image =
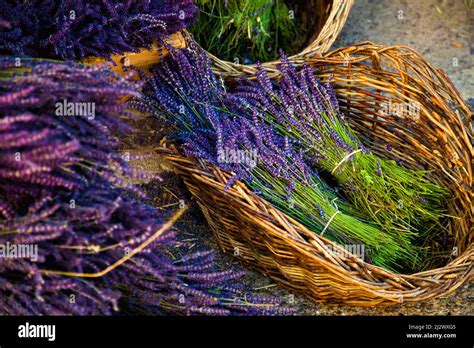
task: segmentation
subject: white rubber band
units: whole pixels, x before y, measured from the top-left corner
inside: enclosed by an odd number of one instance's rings
[[[331,172],[331,174],[334,174],[335,170],[342,164],[355,154],[363,150],[361,148],[350,153],[343,158],[334,168]]]

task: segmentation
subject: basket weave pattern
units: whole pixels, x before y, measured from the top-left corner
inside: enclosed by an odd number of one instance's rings
[[[358,45],[339,49],[326,54],[322,57],[307,59],[306,62],[314,67],[319,78],[326,79],[331,76],[343,110],[360,137],[378,154],[387,154],[387,145],[394,149],[388,154],[404,161],[405,165],[414,168],[432,169],[431,179],[450,188],[449,212],[453,217],[445,224],[455,247],[452,258],[443,267],[413,274],[396,274],[367,263],[324,237],[319,236],[250,191],[243,182],[238,182],[227,192],[224,188],[231,175],[199,159],[182,156],[174,147],[165,146],[159,150],[160,154],[181,177],[198,203],[224,251],[233,254],[245,263],[278,282],[317,301],[329,301],[361,306],[388,305],[404,302],[416,302],[438,297],[450,293],[472,278],[474,257],[473,234],[473,218],[474,214],[472,184],[473,166],[472,128],[471,123],[472,114],[444,73],[434,68],[416,52],[406,47],[388,47],[365,42]],[[382,113],[383,103],[418,103],[421,111],[416,115]]]

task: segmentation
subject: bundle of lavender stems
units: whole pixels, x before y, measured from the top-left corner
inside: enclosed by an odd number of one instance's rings
[[[139,188],[129,183],[129,179],[158,180],[156,176],[133,166],[119,154],[118,135],[132,130],[122,119],[130,116],[123,98],[137,97],[139,85],[116,75],[103,66],[88,66],[35,59],[4,58],[0,59],[0,242],[3,247],[31,247],[29,257],[0,257],[0,313],[12,315],[74,315],[113,314],[121,309],[122,300],[133,304],[135,310],[155,314],[163,313],[220,315],[231,314],[284,314],[292,310],[280,305],[280,300],[247,294],[232,281],[243,276],[242,270],[215,270],[212,252],[184,250],[176,239],[177,232],[171,225],[183,212],[165,212],[143,202],[145,196]],[[87,113],[78,113],[74,106],[81,106]]]
[[[280,131],[277,121],[266,117],[264,110],[272,110],[274,101],[270,100],[263,108],[256,107],[256,97],[247,99],[244,90],[265,95],[265,90],[258,92],[250,86],[243,86],[238,93],[228,91],[223,81],[217,79],[211,71],[210,62],[205,53],[189,41],[188,49],[176,50],[169,46],[170,54],[161,65],[155,67],[143,90],[142,96],[130,104],[139,110],[152,113],[175,128],[172,138],[180,142],[186,154],[204,159],[224,170],[235,173],[226,186],[228,190],[236,180],[243,180],[255,192],[317,233],[343,244],[363,244],[367,252],[366,261],[385,268],[396,270],[419,263],[420,248],[412,242],[412,234],[395,232],[383,229],[370,219],[370,215],[364,213],[338,193],[341,188],[332,188],[322,179],[312,161],[308,161],[304,140]],[[240,152],[257,153],[258,159],[247,161],[227,159],[222,154]],[[335,103],[333,96],[329,101]]]
[[[199,10],[194,4],[193,0],[135,0],[131,1],[105,0],[98,1],[90,0],[81,1],[65,0],[0,0],[0,54],[21,57],[26,56],[70,60],[81,60],[89,56],[107,58],[114,54],[123,54],[127,52],[136,52],[141,48],[149,47],[155,42],[159,43],[170,35],[187,27],[193,23]]]
[[[376,226],[395,237],[402,246],[414,243],[415,239],[429,239],[432,231],[441,227],[441,219],[447,216],[446,206],[447,190],[428,179],[428,171],[407,169],[396,161],[381,157],[365,147],[351,128],[343,113],[340,111],[339,104],[332,86],[329,82],[324,85],[317,80],[309,66],[304,66],[298,71],[281,51],[281,63],[278,68],[282,77],[277,82],[271,81],[266,71],[259,65],[256,81],[246,80],[237,85],[235,95],[250,105],[252,112],[260,114],[280,134],[294,140],[295,147],[304,152],[308,163],[336,179],[343,192],[358,211],[363,211]],[[412,263],[411,267],[416,268],[416,264]],[[389,145],[386,152],[390,152]]]

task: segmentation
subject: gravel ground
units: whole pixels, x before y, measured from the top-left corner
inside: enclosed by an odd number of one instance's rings
[[[438,1],[432,0],[418,1],[386,0],[380,1],[361,0],[357,1],[341,34],[333,48],[339,47],[367,40],[388,45],[396,44],[412,46],[427,57],[433,65],[444,69],[465,99],[473,105],[473,93],[472,32],[469,21],[473,15],[473,10],[468,10],[463,0],[449,1]],[[243,281],[249,290],[258,289],[265,294],[294,300],[292,305],[296,307],[298,315],[474,315],[474,282],[464,285],[453,294],[439,299],[416,304],[403,304],[391,307],[373,308],[365,308],[326,304],[314,303],[277,285],[255,272],[248,270],[248,276]],[[236,260],[220,251],[212,234],[197,206],[189,200],[191,208],[177,225],[186,240],[196,246],[214,249],[218,255],[217,264],[222,267],[239,264]],[[149,119],[136,124],[140,133],[125,141],[128,151],[142,152],[158,143],[162,131],[156,121]],[[186,198],[186,191],[176,178],[171,178],[163,183],[179,197]],[[144,163],[149,170],[157,170],[158,165],[153,158]],[[150,195],[157,189],[156,184],[148,184],[147,188]]]
[[[474,66],[473,62],[474,50],[473,42],[474,10],[474,1],[456,0],[423,0],[419,1],[401,0],[356,0],[344,28],[332,48],[337,48],[363,41],[368,41],[388,45],[405,45],[414,48],[427,58],[432,65],[445,71],[463,98],[467,100],[472,110],[474,109]],[[339,310],[348,314],[372,314],[377,315],[390,314],[407,314],[474,315],[474,281],[462,287],[453,295],[444,298],[415,305],[404,305],[381,309],[354,309],[342,307],[329,312],[337,315]]]
[[[419,1],[401,0],[356,0],[344,27],[332,48],[337,48],[364,41],[369,41],[386,45],[405,45],[414,48],[427,58],[433,66],[443,69],[448,75],[465,100],[469,100],[472,107],[474,100],[474,68],[473,61],[474,49],[473,45],[474,3],[468,8],[465,0],[423,0]]]

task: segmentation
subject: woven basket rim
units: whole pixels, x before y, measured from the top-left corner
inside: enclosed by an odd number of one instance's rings
[[[174,147],[164,143],[162,147],[156,149],[160,156],[172,169],[182,177],[184,172],[188,172],[196,180],[204,184],[205,178],[212,181],[212,185],[218,186],[223,197],[230,201],[235,201],[240,205],[252,210],[254,216],[266,216],[265,224],[267,229],[271,225],[275,231],[283,231],[282,237],[292,240],[292,248],[301,250],[309,257],[318,257],[306,249],[314,249],[314,242],[326,248],[329,244],[333,250],[324,250],[329,254],[333,253],[335,249],[344,251],[347,262],[354,263],[369,273],[383,276],[383,282],[370,285],[366,280],[358,279],[345,274],[347,280],[355,282],[363,282],[368,288],[373,287],[370,291],[375,295],[391,302],[382,304],[396,304],[403,302],[417,302],[421,300],[443,296],[453,292],[460,286],[473,277],[474,244],[472,241],[461,254],[444,266],[424,271],[408,274],[396,273],[366,262],[356,255],[350,253],[338,244],[313,232],[286,214],[280,211],[264,199],[251,192],[244,183],[237,181],[233,187],[239,187],[225,191],[226,181],[220,181],[219,178],[230,178],[232,174],[227,173],[201,159],[186,156]],[[423,291],[411,283],[436,283],[437,275],[441,276],[461,269],[465,270],[456,277],[451,287],[446,288],[446,283],[440,285],[441,290],[437,295],[421,296]],[[276,213],[308,240],[303,240],[274,225],[275,218],[271,213]],[[401,290],[397,293],[392,294],[388,291],[383,290],[388,281],[393,284],[408,285],[413,290]],[[242,190],[254,200],[265,206],[267,211],[260,210],[243,201],[241,197]],[[327,268],[337,272],[337,265],[327,264]],[[381,304],[383,300],[378,300],[376,304]],[[365,303],[359,303],[360,306],[365,306]],[[378,290],[377,285],[382,285]]]
[[[168,161],[172,163],[170,167],[182,169],[192,170],[193,175],[205,177],[214,181],[222,190],[222,195],[234,200],[232,196],[240,194],[233,189],[225,190],[226,182],[219,181],[219,178],[229,178],[233,176],[233,173],[229,173],[202,159],[198,159],[184,154],[172,144],[168,144],[165,139],[156,151]],[[282,215],[293,225],[306,232],[305,237],[313,239],[317,238],[338,249],[344,250],[339,244],[310,230],[290,216],[275,207],[265,199],[257,195],[249,189],[246,184],[237,179],[235,186],[239,186],[239,190],[245,188],[245,193],[255,200],[260,202],[269,210],[273,210],[277,211]],[[368,268],[376,268],[390,274],[403,277],[415,277],[437,272],[435,271],[448,268],[460,258],[464,257],[468,254],[473,252],[474,242],[470,242],[469,246],[457,257],[444,266],[435,268],[427,271],[423,271],[412,273],[397,273],[366,262],[356,255],[351,254],[358,262],[366,264]],[[261,212],[267,216],[272,217],[267,212],[259,210],[249,205],[256,213]],[[290,235],[293,240],[297,243],[301,243],[302,241]]]

